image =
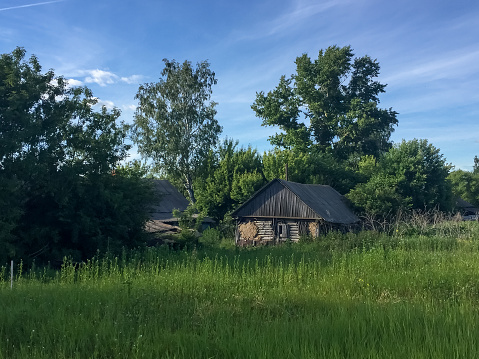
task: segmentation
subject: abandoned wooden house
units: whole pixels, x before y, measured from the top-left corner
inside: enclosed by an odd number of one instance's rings
[[[330,186],[324,185],[301,184],[278,179],[274,179],[257,192],[247,201],[231,214],[236,220],[236,244],[241,245],[251,245],[275,243],[287,240],[298,241],[302,235],[309,235],[316,237],[333,229],[343,229],[359,221],[358,217],[349,209],[343,196]]]
[[[151,233],[164,234],[171,234],[180,232],[179,223],[179,218],[173,216],[173,212],[175,209],[181,212],[185,211],[189,205],[189,201],[167,180],[160,180],[156,179],[153,180],[154,192],[158,200],[150,208],[150,219],[146,224],[146,230]],[[206,216],[203,220],[203,229],[208,228],[214,221]],[[193,215],[194,218],[197,215]]]

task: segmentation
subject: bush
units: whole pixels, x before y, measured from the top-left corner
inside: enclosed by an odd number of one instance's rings
[[[217,229],[213,228],[209,228],[204,231],[203,232],[200,238],[200,242],[206,245],[218,245],[221,241],[223,237],[222,233]]]

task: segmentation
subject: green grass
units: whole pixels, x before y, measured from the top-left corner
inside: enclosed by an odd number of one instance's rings
[[[448,234],[387,236],[372,232],[342,235],[335,232],[317,242],[260,249],[210,248],[176,252],[163,248],[127,253],[120,257],[98,257],[80,266],[66,261],[59,272],[36,269],[20,273],[17,267],[13,291],[11,290],[7,267],[0,268],[0,359],[23,358],[477,358],[479,354],[479,231],[475,223],[468,228]]]

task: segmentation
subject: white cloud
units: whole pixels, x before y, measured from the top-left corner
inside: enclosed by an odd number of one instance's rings
[[[98,69],[92,70],[77,70],[71,71],[69,76],[76,77],[85,76],[84,81],[86,83],[95,83],[103,87],[120,82],[123,82],[129,84],[138,84],[144,76],[140,75],[133,75],[125,77],[126,76],[120,76],[112,72]],[[71,81],[80,81],[78,80],[68,80]]]
[[[111,72],[97,69],[93,70],[88,70],[89,76],[86,77],[85,80],[86,83],[96,83],[102,87],[107,85],[108,84],[112,84],[116,82],[118,78],[118,76]]]
[[[73,87],[82,86],[83,84],[83,82],[79,80],[73,79],[67,79],[68,85],[66,85],[70,88]]]
[[[121,81],[122,81],[128,84],[138,84],[141,80],[144,77],[140,75],[132,75],[128,77],[121,77]]]
[[[114,102],[113,102],[109,100],[101,100],[97,98],[97,102],[94,106],[101,107],[105,106],[108,110],[112,110],[115,106]]]

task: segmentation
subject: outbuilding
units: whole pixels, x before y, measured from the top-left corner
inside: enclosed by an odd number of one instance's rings
[[[173,216],[173,211],[177,210],[181,213],[187,209],[189,202],[168,180],[153,179],[154,194],[158,200],[150,207],[150,219],[146,224],[146,230],[151,233],[166,234],[177,233],[180,231],[179,224],[179,218]],[[215,222],[209,217],[202,218],[202,230],[207,228]],[[193,218],[197,217],[196,213]]]
[[[333,229],[343,230],[360,220],[349,208],[345,199],[341,194],[328,185],[308,184],[302,184],[278,179],[274,179],[263,187],[241,206],[233,212],[232,216],[236,219],[236,245],[252,245],[276,243],[288,240],[297,241],[304,235],[309,235],[316,237]]]
[[[469,221],[472,220],[476,220],[476,222],[479,218],[479,208],[459,197],[460,198],[456,198],[456,202],[455,205],[456,209],[458,209],[460,214],[461,214],[463,220]]]

